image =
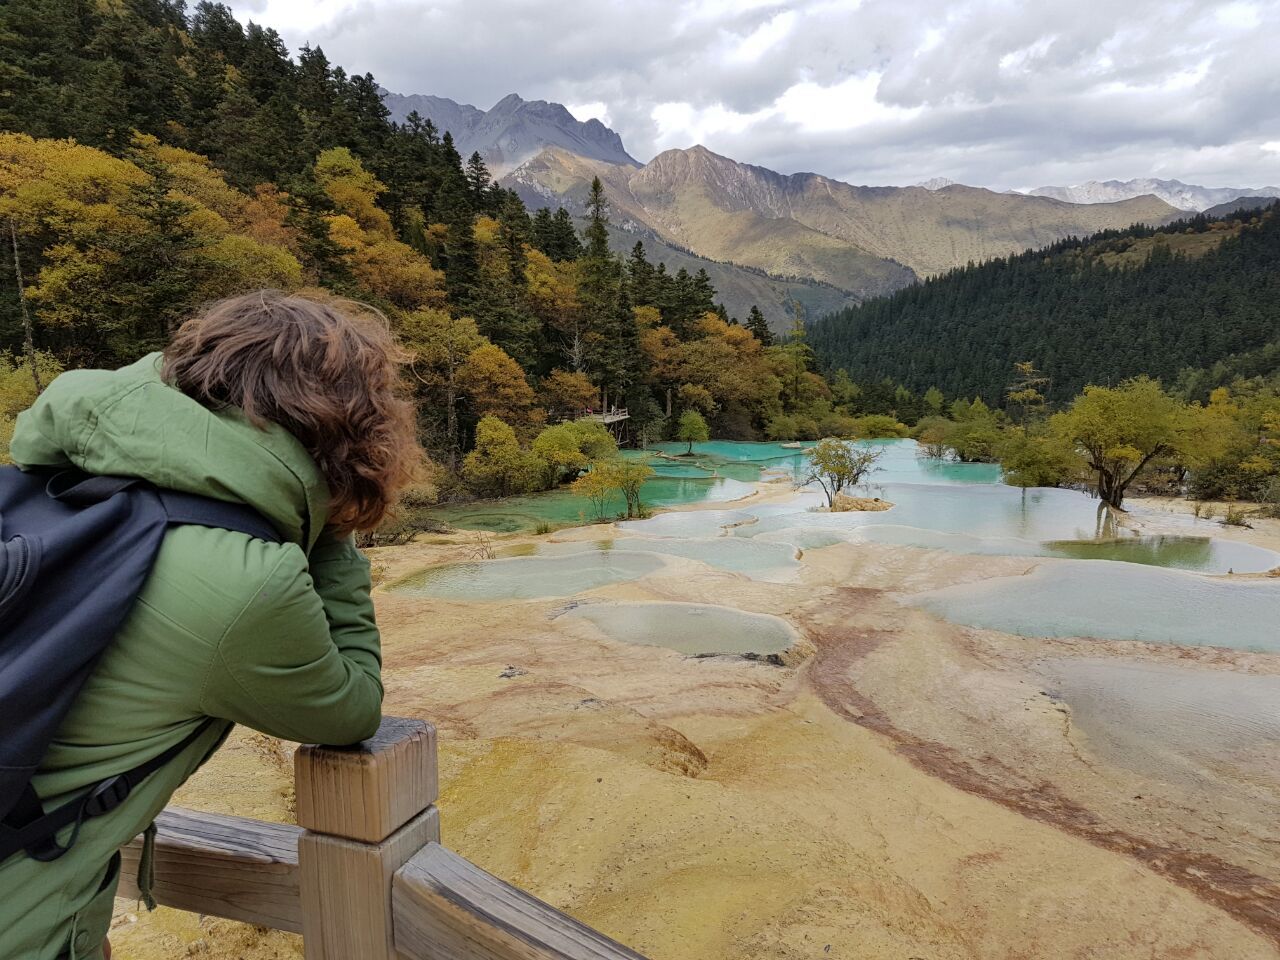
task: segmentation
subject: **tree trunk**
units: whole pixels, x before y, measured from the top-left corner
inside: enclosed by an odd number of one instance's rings
[[[34,346],[33,327],[25,299],[24,285],[22,276],[16,227],[12,218],[9,218],[9,226],[17,291],[24,331],[24,352],[30,367],[36,393],[40,393],[42,389]]]
[[[450,369],[447,385],[447,424],[446,429],[449,442],[449,453],[452,466],[456,466],[458,445],[457,440],[457,419],[456,402],[455,371]]]

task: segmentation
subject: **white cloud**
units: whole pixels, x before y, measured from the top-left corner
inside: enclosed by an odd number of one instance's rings
[[[576,104],[565,103],[566,107],[575,118],[581,121],[592,119],[598,119],[607,126],[611,122],[607,104],[602,101],[594,101],[586,103]]]
[[[1262,24],[1262,16],[1256,4],[1241,2],[1234,2],[1226,4],[1216,11],[1216,18],[1223,25],[1239,29],[1255,29]]]
[[[300,31],[309,31],[322,28],[344,13],[354,10],[360,5],[356,0],[232,0],[227,5],[243,20],[251,20],[275,28],[288,37]]]
[[[797,14],[793,11],[786,11],[759,25],[747,36],[735,45],[728,55],[728,61],[736,63],[756,63],[768,51],[776,47],[794,28]]]
[[[581,5],[522,0],[231,0],[236,12],[277,28],[292,47],[319,42],[333,61],[354,72],[370,71],[388,88],[407,93],[432,93],[487,108],[507,93],[559,101],[580,117],[597,116],[618,131],[632,154],[643,160],[665,148],[703,143],[717,152],[786,172],[814,170],[862,183],[910,183],[937,175],[996,188],[1157,174],[1220,185],[1260,186],[1280,181],[1275,144],[1280,143],[1280,76],[1273,47],[1280,32],[1280,0],[1046,0],[1013,5],[1004,0],[605,0]]]
[[[795,124],[804,132],[818,132],[848,130],[880,122],[905,120],[918,115],[923,107],[906,108],[884,104],[876,97],[882,74],[870,72],[861,76],[855,76],[827,87],[809,82],[799,83],[787,89],[775,102],[775,116]]]

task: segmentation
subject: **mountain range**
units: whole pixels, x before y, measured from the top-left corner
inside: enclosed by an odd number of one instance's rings
[[[1123,181],[1115,180],[1099,181],[1093,180],[1070,186],[1045,186],[1029,191],[1029,195],[1049,197],[1071,203],[1086,204],[1115,202],[1145,195],[1156,196],[1177,209],[1187,211],[1200,211],[1244,197],[1280,197],[1280,187],[1273,186],[1252,188],[1210,187],[1188,184],[1175,179],[1168,180],[1148,178],[1140,178]]]
[[[451,136],[463,157],[478,150],[502,185],[518,192],[530,208],[562,206],[581,218],[591,179],[600,177],[610,202],[611,242],[620,253],[642,240],[651,260],[666,262],[669,269],[707,269],[731,314],[742,318],[752,304],[758,304],[776,329],[785,329],[798,308],[810,316],[831,312],[962,266],[1047,245],[1064,238],[1143,223],[1158,227],[1196,210],[1244,197],[1280,196],[1280,188],[1205,188],[1171,180],[1111,181],[1001,193],[936,178],[908,188],[856,186],[814,173],[783,174],[716,154],[703,146],[666,150],[643,165],[628,153],[619,135],[597,120],[578,121],[563,105],[509,94],[487,111],[440,97],[386,93],[384,99],[395,120],[415,110]]]
[[[583,157],[618,164],[640,166],[627,152],[618,134],[595,119],[579,122],[563,105],[541,100],[527,101],[513,93],[503,98],[487,111],[445,98],[427,95],[402,95],[383,91],[383,99],[393,120],[401,122],[413,111],[432,122],[441,132],[448,131],[463,159],[478,151],[493,175],[500,176],[549,147],[558,147]]]
[[[943,187],[859,187],[813,173],[786,175],[718,155],[702,146],[665,151],[641,167],[587,159],[554,147],[544,151],[505,176],[501,183],[517,191],[530,207],[563,205],[576,216],[582,213],[589,184],[598,175],[605,187],[616,223],[629,232],[647,231],[664,242],[714,260],[759,269],[773,276],[818,280],[862,298],[882,294],[958,266],[1045,245],[1059,239],[1142,222],[1162,224],[1179,215],[1169,204],[1150,196],[1113,203],[1085,205],[951,184]]]

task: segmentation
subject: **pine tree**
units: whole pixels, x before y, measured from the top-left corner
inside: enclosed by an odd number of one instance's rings
[[[388,122],[390,113],[383,100],[377,83],[371,74],[351,77],[345,89],[345,104],[351,115],[351,125],[348,145],[362,158],[368,161],[371,169],[381,177],[382,173],[380,160],[392,131]]]
[[[491,183],[491,177],[481,154],[477,151],[472,153],[467,161],[465,169],[465,176],[470,193],[473,209],[480,211],[486,210],[488,203],[487,192]]]
[[[464,312],[468,309],[479,278],[477,248],[474,233],[474,215],[466,182],[459,169],[455,169],[445,180],[437,196],[436,211],[439,220],[447,229],[441,265],[445,272],[448,295],[455,308]]]
[[[762,313],[757,305],[753,304],[749,311],[748,318],[745,325],[762,345],[767,347],[773,345],[774,341],[773,335]]]
[[[244,62],[246,50],[246,38],[244,29],[224,4],[202,0],[197,5],[192,16],[188,32],[195,43],[220,55],[228,63],[240,68]]]
[[[295,68],[283,40],[274,29],[265,28],[250,22],[244,33],[244,55],[238,67],[247,92],[260,104],[265,104],[278,94],[292,95]]]
[[[627,270],[633,302],[637,306],[650,306],[655,304],[657,291],[656,286],[655,269],[647,259],[644,244],[638,240],[632,249],[627,266]]]
[[[534,247],[553,259],[557,259],[553,253],[553,224],[551,212],[546,206],[537,210],[532,219],[531,228],[531,242]]]
[[[583,255],[588,259],[602,261],[611,257],[608,245],[608,201],[605,195],[602,183],[598,177],[593,177],[587,201],[587,212],[588,224],[584,234],[586,242]]]
[[[613,343],[616,338],[616,310],[622,278],[621,264],[614,258],[608,246],[608,203],[599,177],[593,179],[587,201],[588,222],[584,234],[586,240],[580,262],[579,297],[584,324],[584,338],[587,349],[587,365],[593,380],[611,387],[621,374]]]
[[[564,207],[558,207],[553,219],[551,234],[551,249],[545,251],[553,260],[562,261],[576,260],[583,255],[583,247],[575,229],[569,213]]]

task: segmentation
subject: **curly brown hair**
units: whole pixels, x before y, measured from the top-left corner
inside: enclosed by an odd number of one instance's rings
[[[262,427],[268,422],[282,426],[308,450],[327,482],[330,496],[328,524],[340,533],[375,528],[395,501],[399,491],[413,479],[423,455],[416,441],[412,406],[403,398],[399,367],[405,360],[382,314],[368,306],[344,300],[320,301],[271,289],[219,300],[182,325],[164,352],[163,377],[169,384],[211,409],[238,406],[252,424]]]

